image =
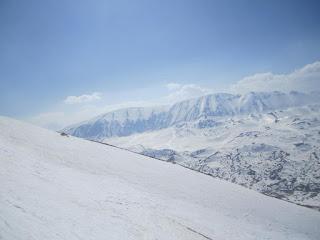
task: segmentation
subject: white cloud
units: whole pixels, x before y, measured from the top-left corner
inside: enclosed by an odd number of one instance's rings
[[[249,76],[244,78],[231,86],[231,92],[245,93],[251,91],[281,91],[286,92],[294,90],[299,91],[307,92],[312,91],[320,91],[320,62],[318,61],[311,64],[309,64],[288,74],[274,74],[270,72],[266,73],[260,73]]]
[[[205,88],[198,86],[200,85],[192,84],[188,84],[182,85],[174,83],[171,83],[166,85],[170,92],[169,95],[164,98],[170,103],[173,103],[179,101],[191,98],[195,98],[201,96],[211,93],[212,93],[212,90]]]
[[[102,99],[101,98],[101,93],[97,92],[95,92],[91,94],[85,94],[78,96],[68,96],[64,101],[64,103],[69,104],[75,104],[86,103],[98,100]]]

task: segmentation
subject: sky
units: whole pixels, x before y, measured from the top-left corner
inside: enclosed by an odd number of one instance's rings
[[[320,90],[320,0],[284,0],[280,1],[246,0],[105,0],[88,1],[82,0],[28,0],[0,0],[0,114],[29,121],[49,128],[56,129],[116,108],[171,103],[182,99],[215,92],[235,92],[281,90]]]

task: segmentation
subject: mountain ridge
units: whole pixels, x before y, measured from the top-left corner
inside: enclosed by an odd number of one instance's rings
[[[243,95],[224,93],[211,94],[200,97],[182,101],[169,106],[146,108],[142,107],[121,109],[103,114],[84,122],[60,130],[74,136],[94,140],[101,140],[105,138],[116,136],[128,136],[132,134],[161,129],[185,122],[193,121],[202,118],[218,116],[229,116],[254,113],[262,113],[267,111],[284,109],[294,106],[301,106],[310,103],[317,102],[320,97],[320,93],[317,92],[308,94],[297,92],[284,93],[276,91],[274,92],[252,92]]]

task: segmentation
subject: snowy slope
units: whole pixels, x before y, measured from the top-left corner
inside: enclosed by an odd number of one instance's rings
[[[320,216],[319,212],[265,196],[239,186],[226,182],[168,163],[154,160],[137,154],[76,138],[68,137],[7,118],[0,117],[0,239],[164,239],[318,239],[320,232]]]

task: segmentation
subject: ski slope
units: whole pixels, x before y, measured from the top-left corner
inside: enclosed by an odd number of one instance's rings
[[[159,161],[123,150],[72,137],[68,137],[5,117],[0,118],[0,239],[87,239],[197,239],[201,240],[208,239],[218,240],[247,239],[320,239],[320,216],[319,212],[272,198],[234,184],[210,177],[174,164]]]

